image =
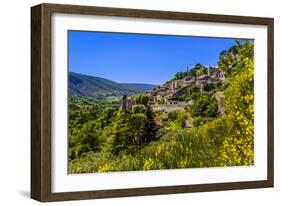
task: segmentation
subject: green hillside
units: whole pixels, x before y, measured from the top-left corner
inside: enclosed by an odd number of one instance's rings
[[[135,92],[140,93],[146,92],[147,91],[151,91],[156,87],[159,85],[148,84],[138,83],[120,83],[126,87],[132,88]]]
[[[136,83],[128,84],[123,84],[119,83],[106,79],[98,77],[81,74],[72,72],[70,72],[69,75],[69,96],[72,97],[90,97],[105,98],[110,96],[114,96],[131,95],[148,91],[155,87],[155,85],[147,84],[140,84]]]

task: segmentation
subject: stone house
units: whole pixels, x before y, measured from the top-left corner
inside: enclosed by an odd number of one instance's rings
[[[122,99],[121,100],[121,110],[131,110],[133,105],[135,104],[135,103],[132,97],[131,96],[123,95]]]

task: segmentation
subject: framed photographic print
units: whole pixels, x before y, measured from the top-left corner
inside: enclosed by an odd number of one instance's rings
[[[273,187],[274,172],[273,163],[273,105],[273,19],[269,18],[143,10],[50,4],[41,4],[31,8],[31,138],[31,197],[42,202],[99,198],[227,190]]]

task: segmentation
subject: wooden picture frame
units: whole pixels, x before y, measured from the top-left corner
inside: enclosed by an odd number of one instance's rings
[[[274,137],[274,85],[273,56],[274,21],[272,18],[250,17],[208,14],[160,11],[97,7],[70,5],[46,4],[41,4],[31,8],[31,198],[43,202],[87,199],[149,195],[213,191],[243,189],[260,188],[273,187],[274,181]],[[60,13],[84,15],[90,15],[153,19],[176,20],[199,22],[208,22],[259,25],[263,25],[267,27],[267,90],[268,94],[267,99],[267,138],[267,176],[267,180],[255,181],[231,182],[224,183],[184,185],[176,185],[153,187],[134,188],[71,192],[62,192],[56,193],[52,192],[52,165],[51,158],[52,154],[51,145],[51,123],[52,119],[51,106],[52,93],[51,68],[51,31],[52,27],[51,22],[51,18],[54,13]]]

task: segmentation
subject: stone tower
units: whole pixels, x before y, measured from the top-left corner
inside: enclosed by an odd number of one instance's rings
[[[121,110],[126,110],[126,106],[127,102],[126,104],[127,100],[127,95],[123,95],[123,96],[121,100]]]
[[[123,95],[122,99],[121,100],[121,110],[128,110],[132,109],[132,107],[134,103],[132,97],[129,96],[129,98],[127,95]]]

